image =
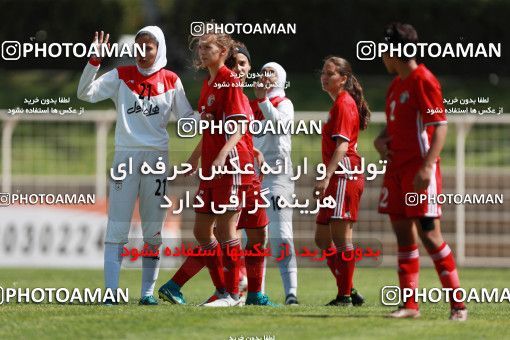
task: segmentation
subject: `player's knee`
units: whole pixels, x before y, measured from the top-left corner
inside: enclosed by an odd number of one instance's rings
[[[426,232],[433,231],[435,227],[434,218],[432,217],[423,217],[419,219],[420,226],[422,231]]]
[[[205,231],[200,228],[194,228],[193,231],[194,236],[197,241],[201,244],[203,244],[208,243],[211,239],[211,234]]]
[[[315,243],[317,247],[323,250],[327,249],[329,248],[331,243],[331,239],[327,237],[321,236],[323,235],[317,235],[316,233],[315,238]]]
[[[347,238],[343,235],[335,235],[333,236],[332,237],[333,243],[334,243],[336,247],[341,247],[345,246],[348,242],[352,244],[352,240]]]
[[[256,244],[260,247],[265,247],[267,242],[266,241],[266,233],[264,228],[259,228],[261,229],[256,229],[248,231],[247,232],[247,242],[246,247],[249,248],[253,248]]]

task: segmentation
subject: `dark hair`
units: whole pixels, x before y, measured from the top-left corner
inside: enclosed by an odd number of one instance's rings
[[[146,36],[155,43],[157,47],[159,47],[159,43],[156,37],[151,33],[147,31],[139,31],[135,37],[135,41],[139,38]]]
[[[189,43],[189,47],[193,54],[192,60],[193,66],[196,70],[203,68],[202,63],[198,55],[198,45],[200,41],[206,40],[213,39],[214,44],[224,48],[227,50],[227,55],[225,60],[227,60],[231,57],[233,53],[234,41],[229,34],[219,33],[206,33],[201,36],[190,36]]]
[[[233,48],[233,52],[225,62],[225,65],[230,69],[232,69],[236,63],[236,54],[240,53],[246,56],[250,65],[251,65],[251,57],[249,52],[245,44],[239,41],[234,41]]]
[[[398,22],[392,22],[386,26],[384,34],[384,42],[388,43],[401,44],[417,44],[419,41],[417,32],[413,26],[409,24],[405,24]],[[407,57],[403,55],[399,57],[402,61],[407,62],[407,61],[416,58],[414,57]]]
[[[352,67],[348,61],[340,57],[334,56],[329,56],[324,59],[324,63],[328,62],[332,62],[336,67],[339,74],[348,78],[344,86],[344,90],[348,92],[356,102],[360,120],[360,129],[364,131],[367,127],[370,120],[371,111],[370,110],[367,102],[364,97],[364,94],[362,86],[354,75],[352,71]]]

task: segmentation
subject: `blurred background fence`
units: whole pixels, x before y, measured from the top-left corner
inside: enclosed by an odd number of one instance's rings
[[[102,204],[107,196],[107,185],[114,148],[115,111],[88,111],[82,116],[22,115],[7,115],[6,111],[0,111],[2,124],[1,167],[2,192],[19,193],[73,193],[96,194],[96,200]],[[449,115],[449,129],[447,141],[441,157],[444,193],[499,194],[510,198],[510,115],[486,116]],[[469,266],[510,266],[510,202],[504,201],[503,205],[443,205],[442,227],[446,238],[455,249],[458,263]],[[395,240],[387,216],[378,214],[377,208],[382,176],[366,183],[355,233],[357,238],[376,239],[382,243],[384,254],[383,264],[394,264],[396,247]],[[320,162],[321,152],[320,135],[294,135],[292,157],[295,166],[302,163],[305,156],[312,165]],[[369,162],[377,162],[379,158],[372,145],[373,140],[385,124],[385,118],[383,112],[375,112],[368,130],[361,133],[358,145],[359,152]],[[173,120],[168,127],[170,138],[170,161],[174,164],[185,162],[199,138],[180,138],[176,136],[176,124]],[[301,214],[295,210],[293,219],[295,237],[312,240],[315,226],[315,216]],[[167,194],[178,198],[186,191],[194,192],[198,186],[197,178],[179,177],[168,185]],[[15,216],[5,214],[0,222],[0,236],[9,247],[17,239],[9,235],[21,221]],[[193,211],[188,209],[174,222],[182,237],[192,237]],[[313,173],[296,181],[296,195],[303,198],[310,198],[314,182]],[[325,119],[327,112],[297,112],[295,119],[307,121]],[[38,233],[38,239],[44,239],[44,234]]]

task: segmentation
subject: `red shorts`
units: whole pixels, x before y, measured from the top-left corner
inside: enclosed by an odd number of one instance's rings
[[[420,195],[424,194],[432,196],[441,194],[442,180],[440,170],[439,162],[436,163],[432,171],[432,177],[429,186],[426,190],[420,192],[416,192],[413,183],[415,177],[422,164],[421,162],[413,162],[397,169],[389,168],[386,172],[384,177],[383,186],[381,191],[378,210],[380,213],[411,218],[432,217],[436,218],[441,216],[441,206],[432,200],[418,199]]]
[[[351,180],[342,176],[333,176],[330,181],[325,193],[325,197],[331,196],[335,199],[336,205],[335,209],[327,208],[321,208],[316,219],[316,224],[329,225],[331,219],[339,219],[351,221],[357,221],[359,206],[364,187],[364,178],[360,177]]]
[[[240,218],[238,224],[237,229],[263,228],[269,224],[269,220],[265,208],[259,207],[255,212],[249,213],[255,208],[255,202],[259,202],[259,206],[264,204],[264,200],[260,197],[260,193],[262,189],[259,180],[253,182],[253,185],[246,192],[246,203],[241,212]]]
[[[205,213],[222,214],[223,208],[219,205],[229,205],[225,211],[240,211],[242,202],[242,191],[249,191],[252,185],[233,185],[222,187],[217,187],[207,188],[203,187],[201,183],[196,195],[194,204],[196,205],[200,203],[198,196],[204,202],[203,206],[199,208],[195,208],[195,213]],[[231,196],[237,196],[239,204],[232,206],[231,201]]]

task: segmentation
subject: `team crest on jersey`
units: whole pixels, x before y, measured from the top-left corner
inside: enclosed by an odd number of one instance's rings
[[[208,106],[212,106],[213,102],[214,104],[215,98],[214,94],[211,94],[207,99],[207,104]]]
[[[122,188],[122,181],[115,181],[114,187],[116,191],[120,191]]]
[[[409,98],[409,92],[407,91],[405,91],[401,93],[400,98],[400,103],[402,103],[402,104],[406,102]]]
[[[162,82],[158,82],[157,85],[157,90],[158,94],[160,94],[164,93],[164,84]]]

